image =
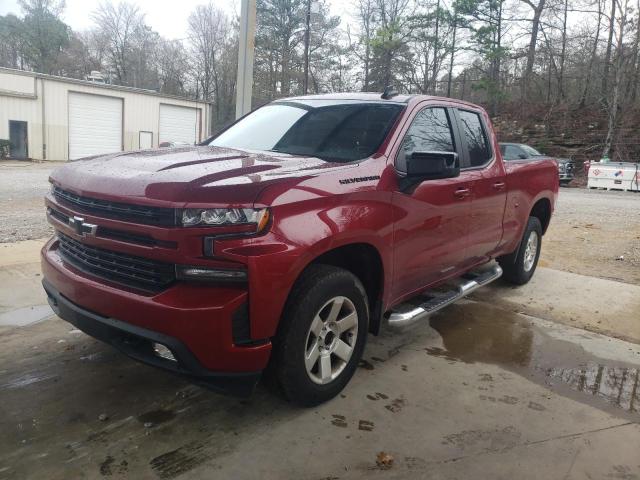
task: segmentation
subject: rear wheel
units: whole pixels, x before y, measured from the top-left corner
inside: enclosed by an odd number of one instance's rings
[[[503,278],[509,282],[518,285],[523,285],[529,282],[535,271],[541,251],[542,229],[540,221],[537,217],[529,217],[528,223],[523,236],[519,249],[511,255],[500,257],[498,261],[503,270]]]
[[[302,406],[314,406],[334,397],[343,389],[353,375],[363,352],[367,334],[369,313],[365,290],[358,278],[346,270],[326,265],[312,265],[302,274],[290,296],[277,337],[274,341],[274,374],[287,399]]]

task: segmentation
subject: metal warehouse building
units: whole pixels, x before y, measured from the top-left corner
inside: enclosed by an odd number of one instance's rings
[[[0,139],[11,140],[10,155],[14,159],[63,160],[76,159],[91,155],[158,147],[160,143],[174,141],[192,144],[204,140],[212,129],[209,123],[210,104],[162,94],[152,91],[53,76],[4,68],[0,68]]]

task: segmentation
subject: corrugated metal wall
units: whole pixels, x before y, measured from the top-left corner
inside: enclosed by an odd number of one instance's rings
[[[9,120],[28,121],[29,158],[44,159],[42,143],[46,144],[46,160],[68,160],[69,146],[68,115],[68,92],[78,92],[122,98],[124,103],[123,126],[123,147],[125,151],[135,150],[139,148],[140,131],[153,132],[153,147],[158,147],[159,129],[159,111],[161,103],[196,108],[200,111],[201,124],[199,130],[199,140],[206,139],[210,130],[209,121],[210,108],[208,104],[151,94],[116,89],[111,87],[79,83],[51,77],[37,77],[0,69],[0,138],[9,139]],[[42,117],[45,121],[44,136],[43,140]]]

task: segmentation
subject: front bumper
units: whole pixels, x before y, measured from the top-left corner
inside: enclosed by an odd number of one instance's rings
[[[232,321],[234,314],[246,307],[247,292],[240,288],[221,288],[197,284],[177,283],[166,290],[153,296],[129,291],[105,283],[64,263],[57,250],[57,240],[51,239],[42,250],[43,283],[51,304],[58,315],[88,334],[112,345],[132,357],[145,363],[189,377],[193,381],[227,393],[243,395],[251,393],[262,371],[267,366],[272,345],[267,341],[260,344],[236,345],[233,340]],[[157,357],[150,346],[152,342],[161,343],[172,350],[178,362]]]

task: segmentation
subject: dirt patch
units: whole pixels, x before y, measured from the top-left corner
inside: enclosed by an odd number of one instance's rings
[[[640,195],[632,192],[612,192],[593,190],[562,188],[559,195],[556,211],[544,239],[540,262],[540,266],[591,276],[640,285]]]

